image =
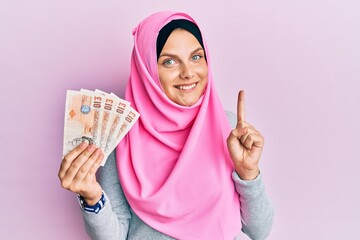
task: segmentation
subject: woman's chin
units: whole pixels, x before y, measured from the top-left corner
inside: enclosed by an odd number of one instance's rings
[[[178,101],[174,102],[182,106],[189,107],[193,106],[197,102],[199,98],[195,99],[196,98],[191,98],[187,99],[182,99]]]

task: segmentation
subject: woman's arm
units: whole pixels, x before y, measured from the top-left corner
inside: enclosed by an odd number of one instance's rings
[[[93,213],[82,210],[86,231],[92,239],[101,240],[119,240],[127,238],[129,227],[129,223],[131,216],[128,203],[121,188],[116,168],[115,151],[113,151],[108,158],[104,167],[99,169],[99,181],[105,193],[105,197],[106,201],[104,206],[98,214]]]
[[[274,216],[274,209],[272,204],[267,196],[265,191],[265,187],[263,182],[261,173],[253,180],[242,180],[239,176],[235,170],[232,175],[236,190],[239,194],[240,207],[240,211],[242,220],[242,231],[252,239],[260,240],[265,239],[269,234],[272,227],[273,220]],[[232,128],[235,128],[237,124],[237,119],[235,114],[226,110],[227,117]]]
[[[234,170],[232,177],[235,183],[236,190],[239,194],[240,206],[240,210],[242,222],[242,231],[252,239],[255,240],[261,240],[265,239],[269,234],[271,230],[274,216],[274,211],[273,206],[269,199],[266,195],[265,189],[261,173],[253,180],[242,180]]]

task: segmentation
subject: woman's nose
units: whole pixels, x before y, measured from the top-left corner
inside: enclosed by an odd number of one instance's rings
[[[191,79],[193,76],[194,78],[194,74],[193,71],[189,65],[190,64],[183,64],[181,69],[180,76],[181,79],[186,79],[184,80]]]

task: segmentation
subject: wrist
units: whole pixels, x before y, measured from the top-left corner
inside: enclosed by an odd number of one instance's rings
[[[96,213],[96,214],[100,212],[100,211],[104,206],[106,201],[105,194],[102,190],[102,194],[99,200],[95,203],[93,203],[91,202],[92,205],[88,204],[85,200],[81,195],[78,195],[78,200],[80,205],[82,209],[88,212]]]
[[[94,206],[95,204],[99,202],[102,197],[103,193],[102,189],[101,191],[97,192],[97,193],[90,197],[87,197],[81,196],[86,203],[86,204],[90,206]]]
[[[256,169],[235,169],[237,173],[240,178],[240,179],[245,180],[253,180],[259,175],[260,171],[257,167]]]

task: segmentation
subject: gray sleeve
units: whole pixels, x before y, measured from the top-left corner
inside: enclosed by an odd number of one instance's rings
[[[232,175],[236,190],[239,194],[240,206],[240,210],[242,221],[242,231],[252,239],[255,240],[260,240],[265,239],[269,234],[271,230],[274,217],[274,209],[272,204],[266,194],[264,184],[261,173],[253,180],[241,180],[235,170]],[[232,112],[226,111],[226,114],[232,128],[235,128],[237,123],[236,115]]]
[[[232,128],[235,128],[237,124],[237,117],[233,112],[229,111],[226,110],[225,112],[229,122]]]
[[[253,180],[248,181],[240,179],[237,173],[234,170],[232,177],[235,183],[236,190],[239,194],[240,204],[240,210],[242,222],[242,231],[252,239],[255,240],[261,240],[265,239],[269,234],[272,227],[273,220],[274,216],[274,210],[272,204],[266,195],[265,191],[265,187],[263,182],[261,173]]]
[[[117,172],[115,158],[115,151],[113,151],[108,158],[105,166],[99,169],[99,181],[104,191],[106,201],[104,206],[98,214],[93,213],[82,210],[83,217],[86,231],[91,238],[91,239],[102,240],[117,240],[126,239],[128,234],[129,226],[131,215],[128,204],[120,185]]]

